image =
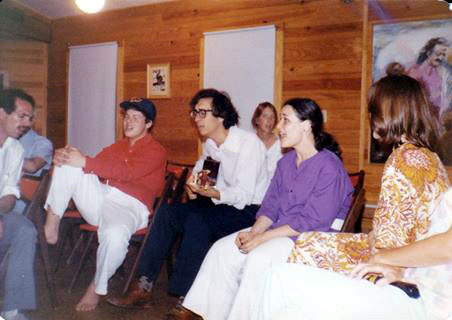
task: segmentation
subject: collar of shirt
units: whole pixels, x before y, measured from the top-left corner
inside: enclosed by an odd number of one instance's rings
[[[125,142],[127,146],[128,150],[132,151],[143,147],[152,141],[153,141],[152,135],[149,133],[142,138],[137,141],[136,141],[134,145],[130,147],[129,145],[129,141],[128,139],[124,139]]]
[[[22,144],[26,142],[32,142],[37,135],[37,133],[32,129],[31,129],[26,132],[19,140]]]
[[[241,137],[239,133],[240,129],[236,126],[233,126],[229,128],[228,134],[224,142],[219,146],[217,146],[215,142],[211,139],[210,138],[206,140],[206,147],[216,153],[216,152],[228,150],[235,153],[239,152],[241,143]]]
[[[315,159],[319,158],[327,150],[323,149],[311,157],[301,162],[301,163],[297,168],[297,154],[295,151],[295,149],[291,154],[287,155],[290,157],[290,162],[291,164],[294,168],[296,172],[301,172],[302,169],[306,166],[313,161],[317,161]]]
[[[14,140],[15,139],[8,136],[4,142],[3,145],[0,145],[0,150],[6,150],[13,142]]]

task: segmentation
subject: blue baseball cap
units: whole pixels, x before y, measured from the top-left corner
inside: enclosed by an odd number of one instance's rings
[[[157,111],[156,113],[156,108],[154,104],[150,99],[142,98],[132,98],[132,99],[125,101],[124,101],[120,103],[120,107],[125,111],[129,110],[130,109],[134,109],[139,111],[143,113],[148,120],[154,121]]]

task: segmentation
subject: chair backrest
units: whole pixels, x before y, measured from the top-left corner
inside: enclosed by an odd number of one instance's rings
[[[22,198],[29,202],[25,210],[24,215],[34,221],[37,218],[43,218],[42,215],[33,215],[32,213],[43,208],[43,206],[48,189],[50,180],[50,175],[47,170],[43,170],[43,172],[40,177],[29,176],[25,175],[21,178],[20,182],[21,194],[21,198]]]
[[[19,182],[20,191],[21,195],[21,199],[27,202],[31,202],[32,199],[41,182],[43,177],[48,173],[48,170],[42,170],[42,172],[40,176],[35,176],[24,174],[21,178]]]
[[[364,179],[365,173],[362,169],[360,172],[354,173],[349,174],[352,184],[355,189],[352,198],[352,200],[349,211],[340,232],[354,233],[359,231],[359,223],[364,210],[365,202],[365,198]]]
[[[174,162],[168,162],[167,168],[167,172],[171,172],[175,175],[175,179],[177,182],[173,188],[173,192],[170,203],[180,203],[183,197],[185,189],[185,184],[188,177],[193,166],[194,165],[176,163]]]
[[[171,201],[173,203],[180,203],[185,189],[184,188],[188,176],[189,170],[189,168],[185,167],[182,172],[180,176],[178,177],[176,185],[173,191],[173,193]]]
[[[160,196],[156,198],[156,202],[154,205],[154,211],[153,216],[156,216],[155,215],[162,204],[167,204],[169,201],[170,197],[172,193],[172,188],[174,181],[175,177],[173,173],[167,173],[165,180],[165,183]]]

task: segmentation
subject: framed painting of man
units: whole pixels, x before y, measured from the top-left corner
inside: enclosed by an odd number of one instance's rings
[[[438,152],[445,165],[452,165],[452,51],[450,47],[452,40],[452,19],[438,19],[373,25],[372,32],[372,82],[376,81],[387,74],[392,69],[397,68],[402,72],[420,81],[424,88],[432,105],[432,110],[440,121],[443,128],[443,133],[438,146]],[[370,134],[370,162],[381,163],[385,162],[391,151],[391,146],[384,148]]]

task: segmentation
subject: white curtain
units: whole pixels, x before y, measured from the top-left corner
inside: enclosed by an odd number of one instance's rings
[[[240,115],[240,127],[248,130],[252,130],[251,119],[252,115],[258,103],[265,101],[273,102],[274,96],[275,61],[275,41],[276,31],[274,26],[260,27],[230,30],[226,31],[204,33],[204,88],[212,87],[227,92],[231,98]]]
[[[84,154],[92,156],[96,154],[103,148],[115,142],[115,120],[117,55],[118,47],[116,42],[79,46],[69,47],[68,115],[68,143],[80,149]]]

